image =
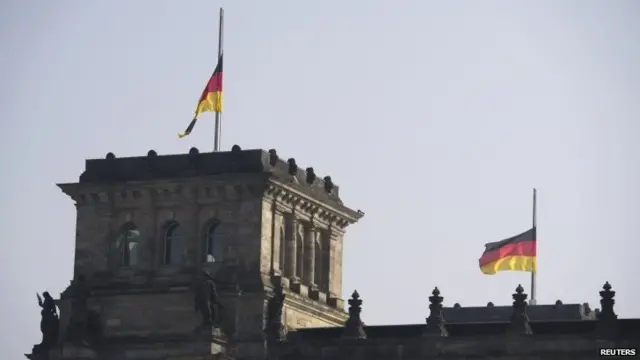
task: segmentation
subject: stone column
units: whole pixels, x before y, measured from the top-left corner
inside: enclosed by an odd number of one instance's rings
[[[309,286],[310,290],[317,289],[317,285],[315,281],[315,252],[316,230],[312,223],[305,227],[305,234],[304,243],[305,247],[304,256],[305,261],[304,268],[303,279],[304,283]]]
[[[286,277],[290,278],[293,282],[298,280],[296,276],[297,260],[296,238],[297,234],[297,222],[293,214],[286,214],[286,229],[285,233],[286,237],[285,241],[286,245],[286,257],[285,261]]]
[[[296,239],[296,255],[297,259],[296,264],[296,277],[299,282],[304,277],[305,257],[304,259],[305,241],[305,236],[304,229],[303,225],[298,222],[296,230],[295,241]]]

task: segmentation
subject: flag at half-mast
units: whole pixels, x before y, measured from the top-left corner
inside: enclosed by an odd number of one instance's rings
[[[221,54],[213,74],[209,80],[198,102],[193,120],[191,121],[186,130],[178,135],[181,138],[190,134],[194,127],[199,115],[204,112],[214,112],[218,113],[222,112],[223,100],[222,88],[223,80],[223,56]]]
[[[536,228],[534,227],[525,232],[501,241],[489,243],[485,244],[485,250],[479,260],[480,269],[484,274],[493,275],[501,271],[513,271],[536,272]]]

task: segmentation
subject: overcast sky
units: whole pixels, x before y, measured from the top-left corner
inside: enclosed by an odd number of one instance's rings
[[[588,303],[599,308],[598,292],[607,279],[617,291],[616,310],[623,317],[640,317],[637,271],[640,200],[640,120],[640,1],[423,1],[229,1],[225,8],[225,106],[222,147],[276,148],[282,158],[294,157],[301,166],[313,166],[319,176],[330,175],[339,186],[346,204],[367,214],[347,231],[344,252],[344,295],[357,288],[363,299],[363,320],[369,324],[421,323],[428,314],[428,295],[437,284],[448,305],[508,304],[519,282],[529,291],[528,273],[481,274],[477,263],[486,243],[520,233],[531,226],[533,186],[539,189],[538,303]],[[54,183],[77,181],[87,158],[102,158],[110,151],[119,156],[143,156],[152,148],[160,154],[187,153],[192,145],[209,152],[213,145],[213,114],[204,115],[189,138],[178,139],[176,134],[184,129],[216,61],[218,1],[7,1],[0,2],[0,198],[4,248],[1,265],[0,332],[1,358],[18,359],[40,341],[39,314],[35,293],[49,290],[56,296],[71,280],[74,248],[75,207]]]

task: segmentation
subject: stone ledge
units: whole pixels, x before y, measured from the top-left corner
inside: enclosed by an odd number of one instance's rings
[[[340,298],[330,294],[329,295],[327,299],[327,304],[330,306],[340,310],[344,309],[344,300]]]

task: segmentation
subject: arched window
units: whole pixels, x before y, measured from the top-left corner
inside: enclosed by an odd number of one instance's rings
[[[207,228],[205,235],[206,253],[205,261],[209,263],[217,262],[222,260],[224,253],[224,239],[223,228],[220,222],[214,219]]]
[[[167,265],[178,265],[182,264],[183,260],[183,251],[184,241],[182,232],[179,224],[175,222],[169,224],[166,228],[164,240],[165,244],[165,254],[164,263]]]
[[[137,266],[139,263],[140,232],[133,223],[127,223],[120,230],[116,238],[116,247],[120,254],[120,266]]]

